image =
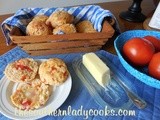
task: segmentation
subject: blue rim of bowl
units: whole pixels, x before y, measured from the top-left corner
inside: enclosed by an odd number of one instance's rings
[[[134,68],[128,63],[127,62],[123,57],[121,53],[121,48],[122,50],[123,45],[125,42],[126,41],[131,38],[136,37],[143,37],[147,35],[150,35],[160,38],[160,32],[156,31],[144,30],[129,30],[131,31],[127,31],[122,33],[115,39],[114,44],[115,49],[121,63],[127,71],[137,79],[146,84],[152,87],[160,89],[160,81],[142,72],[141,72]],[[123,37],[126,37],[124,40]]]

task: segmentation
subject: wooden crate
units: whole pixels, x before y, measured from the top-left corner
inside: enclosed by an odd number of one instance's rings
[[[112,28],[113,21],[111,24],[109,21],[105,20],[103,23],[101,32],[93,33],[75,33],[71,34],[55,35],[36,36],[28,36],[22,35],[19,29],[17,28],[13,28],[10,33],[10,37],[13,43],[17,44],[19,46],[29,54],[32,55],[40,55],[57,54],[66,53],[83,52],[87,52],[96,51],[100,49],[108,40],[110,38],[113,36],[115,31],[113,27]]]

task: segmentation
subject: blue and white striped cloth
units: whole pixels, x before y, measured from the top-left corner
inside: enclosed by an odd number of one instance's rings
[[[8,24],[9,26],[14,27],[15,26],[19,28],[25,33],[27,24],[28,24],[35,15],[43,15],[43,14],[48,16],[52,14],[54,11],[58,11],[62,10],[66,11],[76,17],[74,22],[76,23],[80,20],[87,20],[91,21],[94,26],[95,29],[100,32],[102,27],[102,22],[105,17],[111,17],[115,19],[114,15],[108,10],[105,10],[100,7],[101,6],[93,5],[87,5],[85,6],[68,7],[60,8],[25,8],[18,10],[15,14],[4,21],[1,26],[5,37],[6,37],[6,43],[8,46],[11,42],[11,40],[9,38],[9,31],[5,29],[4,24]]]

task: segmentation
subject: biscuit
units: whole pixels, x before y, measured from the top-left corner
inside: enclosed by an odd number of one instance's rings
[[[63,60],[62,60],[58,58],[52,58],[48,59],[48,60],[41,63],[39,69],[39,74],[40,78],[42,81],[43,82],[46,84],[52,85],[56,85],[57,86],[65,82],[67,79],[69,75],[69,73],[66,65]]]
[[[26,30],[26,34],[30,36],[31,36],[34,35],[32,36],[44,35],[48,35],[52,33],[52,28],[49,26],[45,24],[46,23],[40,20],[34,20],[32,21],[27,25]]]
[[[65,34],[76,33],[76,29],[74,25],[72,24],[64,24],[60,26],[58,26],[54,29],[53,30],[53,34]]]
[[[56,27],[64,24],[71,23],[73,22],[74,18],[72,15],[65,11],[55,11],[57,12],[53,12],[49,17],[46,22],[47,25],[51,25],[54,29]]]
[[[49,17],[45,15],[38,15],[34,16],[35,17],[31,20],[34,21],[39,21],[46,22],[46,21]]]
[[[86,20],[82,21],[77,24],[76,25],[77,32],[82,33],[93,33],[97,32],[93,27],[92,23],[90,21]]]
[[[41,82],[40,81],[39,79],[35,79],[34,81],[33,79],[33,82],[29,84],[25,83],[20,83],[19,86],[18,86],[16,91],[10,96],[11,100],[12,103],[19,109],[26,110],[30,110],[37,109],[43,105],[48,101],[50,94],[49,86],[50,88],[50,86],[45,84]]]
[[[21,59],[8,64],[5,69],[4,73],[8,80],[10,80],[16,82],[27,82],[32,81],[35,77],[37,73],[38,69],[38,63],[32,59],[30,58],[23,58]]]

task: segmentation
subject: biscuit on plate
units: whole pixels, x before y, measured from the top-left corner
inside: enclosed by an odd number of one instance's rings
[[[58,26],[54,29],[53,30],[53,34],[65,34],[76,33],[76,29],[74,25],[72,24],[64,24],[60,26]]]
[[[50,92],[51,92],[49,88],[50,86],[43,83],[38,79],[37,78],[31,83],[20,83],[17,88],[15,92],[10,96],[11,100],[11,101],[18,109],[27,110],[31,110],[36,109],[40,107],[46,103],[49,98],[50,94]]]
[[[45,24],[46,23],[40,20],[38,21],[39,20],[34,20],[32,21],[27,25],[26,30],[26,34],[30,36],[46,35],[48,35],[52,33],[52,28],[49,26]]]
[[[65,11],[56,11],[52,13],[49,17],[46,22],[47,25],[50,25],[54,28],[61,25],[69,23],[72,23],[74,19],[74,17],[72,15]]]
[[[35,17],[31,20],[34,21],[39,21],[46,22],[46,21],[49,17],[45,15],[38,15],[34,16]]]
[[[40,78],[42,81],[43,82],[46,84],[52,85],[56,85],[57,86],[65,82],[67,79],[69,75],[69,73],[66,65],[63,60],[62,60],[58,58],[51,58],[41,63],[39,69],[39,74]]]
[[[77,24],[76,25],[77,32],[82,33],[93,33],[97,32],[94,28],[91,22],[87,20],[83,20],[85,21],[82,21]]]
[[[16,82],[28,82],[33,80],[36,76],[38,69],[38,63],[31,58],[23,58],[21,59],[20,59],[11,63],[8,64],[5,69],[4,73],[8,80],[10,80]]]

